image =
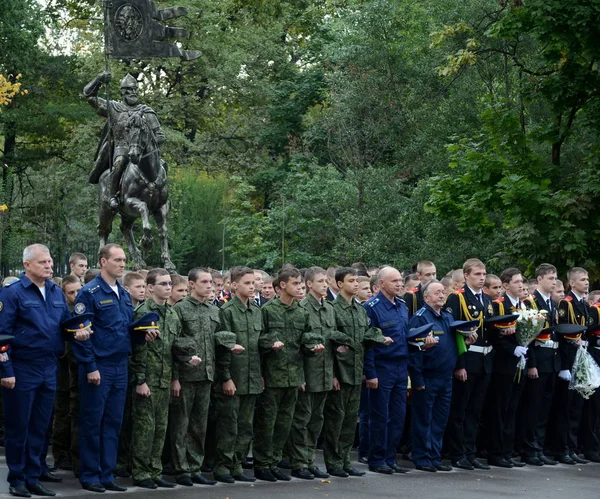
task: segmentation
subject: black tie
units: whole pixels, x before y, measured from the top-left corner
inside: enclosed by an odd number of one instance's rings
[[[483,306],[483,302],[482,293],[478,293],[477,296],[477,298],[481,305]]]
[[[547,300],[547,306],[549,314],[551,311],[552,313],[552,303],[550,299]]]

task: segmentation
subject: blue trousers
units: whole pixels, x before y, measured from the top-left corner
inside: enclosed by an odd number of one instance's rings
[[[412,460],[416,466],[435,466],[441,464],[441,457],[443,438],[450,410],[452,394],[452,372],[446,376],[440,377],[425,378],[425,390],[412,390],[412,415],[411,419],[412,427],[411,435],[412,447]]]
[[[80,440],[80,482],[84,485],[95,483],[108,483],[114,481],[112,473],[116,466],[119,432],[121,427],[125,403],[128,379],[128,371],[127,358],[119,362],[96,362],[102,379],[99,386],[88,383],[84,364],[79,366],[80,408],[79,414]]]
[[[27,484],[36,485],[39,481],[39,477],[42,471],[40,460],[53,409],[56,386],[56,359],[48,358],[42,364],[33,360],[25,362],[13,359],[12,363],[16,381],[15,389],[3,389],[4,412],[5,418],[5,452],[7,464],[9,469],[8,480],[11,486]]]
[[[369,466],[376,467],[386,464],[391,465],[396,463],[396,450],[402,437],[405,422],[407,393],[407,364],[406,360],[386,361],[376,360],[376,367],[378,382],[378,388],[369,390],[369,454],[368,458]]]
[[[361,389],[359,413],[359,437],[358,458],[367,458],[369,453],[369,389],[363,384]]]

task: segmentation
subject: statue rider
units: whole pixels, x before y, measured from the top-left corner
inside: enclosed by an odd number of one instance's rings
[[[112,154],[113,162],[109,188],[111,209],[116,210],[119,206],[119,194],[121,177],[129,161],[129,134],[126,126],[132,122],[131,117],[137,113],[142,113],[147,124],[154,134],[155,142],[158,148],[166,141],[156,114],[152,108],[138,102],[138,82],[132,75],[128,74],[120,81],[120,90],[122,97],[122,102],[110,101],[111,121],[111,130],[113,149]],[[102,84],[110,82],[112,75],[108,72],[102,72],[83,89],[83,95],[100,116],[108,116],[107,101],[97,96],[99,90]],[[110,143],[108,139],[109,131],[107,123],[103,131],[101,141],[97,151],[93,169],[89,176],[89,183],[97,184],[101,175],[109,166]]]

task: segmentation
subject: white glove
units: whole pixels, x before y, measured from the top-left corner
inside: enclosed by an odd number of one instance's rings
[[[517,346],[514,351],[514,356],[519,357],[524,357],[527,352],[527,347],[519,346]]]
[[[559,378],[564,380],[566,381],[570,381],[571,379],[571,374],[569,370],[561,370],[558,375]]]

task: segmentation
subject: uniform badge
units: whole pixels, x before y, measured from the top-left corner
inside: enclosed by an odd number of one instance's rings
[[[0,300],[0,313],[3,309],[3,304]]]
[[[74,308],[74,312],[77,314],[81,314],[85,313],[86,309],[86,308],[85,304],[81,303],[77,303]]]
[[[588,317],[587,324],[589,326],[590,326],[594,324],[594,321],[592,317]]]
[[[446,310],[448,313],[453,314],[452,308],[451,307],[447,307]]]
[[[493,315],[494,311],[493,312],[493,307],[491,303],[489,303],[487,309],[488,313],[491,315]]]
[[[478,310],[474,310],[472,314],[473,317],[477,318],[479,316],[479,312]]]
[[[565,309],[560,308],[558,312],[559,316],[559,317],[563,317],[567,314],[566,313]]]

